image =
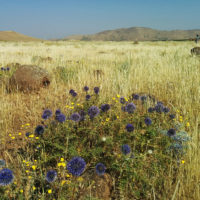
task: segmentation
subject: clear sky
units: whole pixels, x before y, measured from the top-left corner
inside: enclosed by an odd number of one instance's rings
[[[200,29],[200,0],[0,0],[0,30],[11,30],[22,33],[27,35],[45,39],[52,38],[60,38],[74,34],[87,34],[96,33],[105,30],[109,30],[119,28],[125,28],[137,26],[140,27],[148,27],[162,30],[185,29]]]

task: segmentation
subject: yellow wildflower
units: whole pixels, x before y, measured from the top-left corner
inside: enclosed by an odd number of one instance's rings
[[[26,173],[29,173],[29,170],[26,170]]]
[[[52,192],[51,188],[50,190],[49,188],[48,193],[51,194]]]
[[[12,135],[13,134],[9,134],[10,138]]]
[[[83,180],[83,177],[79,177],[76,179],[80,182],[84,181]]]
[[[61,158],[60,161],[63,162],[64,160],[64,158]]]
[[[33,178],[31,177],[33,176],[28,176],[29,179]]]
[[[19,132],[18,135],[21,135],[23,133]]]
[[[112,99],[115,100],[117,99],[113,97]]]
[[[34,136],[34,134],[29,135],[29,138],[33,138]]]
[[[184,164],[185,162],[185,160],[182,160],[181,163]]]
[[[117,97],[120,98],[120,96],[121,95],[117,94]]]
[[[58,163],[58,165],[57,163],[58,167],[62,166],[62,163]]]
[[[24,126],[25,125],[20,126],[23,128]]]
[[[186,124],[187,127],[190,127],[190,123],[188,121]]]
[[[23,189],[21,189],[20,192],[23,193]]]
[[[117,119],[119,119],[119,116],[117,116]]]
[[[64,185],[66,182],[66,180],[62,180],[61,183],[61,185]]]
[[[10,138],[15,139],[14,135],[13,137]]]
[[[123,98],[127,101],[129,100],[125,97]]]
[[[62,163],[62,166],[65,167],[66,167],[66,163]]]
[[[40,137],[36,137],[34,138],[38,140],[39,138]]]
[[[71,177],[70,174],[67,173],[66,176],[67,178]]]
[[[74,105],[73,101],[71,104],[72,105]]]
[[[67,105],[64,107],[68,108],[70,106]]]
[[[36,170],[36,166],[34,164],[32,167],[33,170]]]
[[[108,122],[110,119],[111,118],[106,118],[106,122]]]
[[[24,124],[27,126],[30,126],[30,124],[28,123]]]
[[[35,188],[37,187],[33,186],[33,191],[37,189]]]

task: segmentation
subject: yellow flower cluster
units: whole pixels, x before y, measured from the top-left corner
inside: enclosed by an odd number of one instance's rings
[[[58,163],[57,166],[59,167],[63,166],[61,167],[66,167],[66,163],[64,162],[64,158],[61,158],[60,161],[62,161]]]

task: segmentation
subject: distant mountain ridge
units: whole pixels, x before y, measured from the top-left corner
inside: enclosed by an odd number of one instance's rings
[[[172,40],[185,40],[194,39],[198,33],[200,36],[200,29],[188,30],[173,30],[169,31],[152,29],[151,28],[139,27],[132,27],[130,28],[124,28],[112,30],[109,30],[101,32],[95,34],[85,35],[75,35],[69,36],[61,40],[89,40],[116,41],[153,41]]]
[[[40,41],[40,39],[35,38],[24,35],[13,31],[0,31],[0,41]]]

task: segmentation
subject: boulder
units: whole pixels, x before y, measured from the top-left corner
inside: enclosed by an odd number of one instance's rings
[[[47,71],[46,70],[34,65],[22,65],[18,67],[9,80],[8,87],[7,86],[8,91],[18,90],[21,91],[25,92],[30,91],[37,91],[42,87],[48,87],[50,84],[50,77]]]
[[[200,47],[195,47],[191,49],[191,54],[194,55],[200,55]]]

